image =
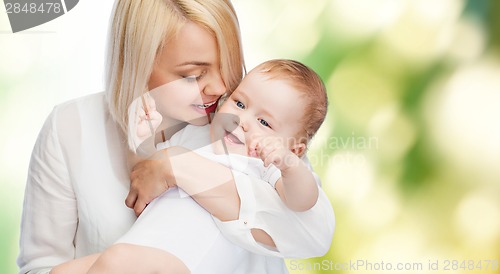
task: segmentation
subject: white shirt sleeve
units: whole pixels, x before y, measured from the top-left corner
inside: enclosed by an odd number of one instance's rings
[[[57,128],[57,109],[56,107],[46,121],[39,135],[32,154],[28,173],[21,226],[20,252],[17,261],[21,273],[48,273],[53,266],[74,258],[75,251],[74,240],[78,221],[76,201],[68,173],[68,169],[59,143]]]
[[[273,187],[268,183],[237,171],[232,171],[240,200],[240,212],[238,220],[223,222],[214,217],[215,222],[225,237],[234,243],[252,252],[263,255],[290,258],[305,258],[322,256],[329,250],[335,226],[335,219],[333,209],[327,196],[319,186],[319,195],[316,204],[309,210],[302,212],[295,212],[287,208]],[[251,228],[259,228],[268,233],[276,244],[277,251],[271,250],[256,242],[251,233]]]
[[[277,182],[281,177],[281,172],[277,167],[272,164],[271,164],[266,168],[265,168],[261,178],[265,181],[268,182],[274,189]]]

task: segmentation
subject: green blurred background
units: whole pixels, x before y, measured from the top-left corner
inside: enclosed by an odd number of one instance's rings
[[[324,189],[330,197],[336,213],[337,227],[330,251],[323,258],[286,261],[292,273],[497,273],[500,254],[500,19],[500,0],[232,0],[239,15],[248,69],[269,58],[291,58],[300,60],[319,72],[328,87],[330,104],[328,118],[310,148],[309,157],[322,180]],[[71,12],[51,22],[24,32],[12,34],[4,7],[0,8],[0,199],[0,273],[17,273],[15,259],[18,252],[19,227],[26,174],[32,147],[44,120],[54,105],[79,96],[103,90],[104,46],[111,1],[81,1]]]

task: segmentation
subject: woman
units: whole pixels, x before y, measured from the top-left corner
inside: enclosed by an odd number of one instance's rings
[[[24,203],[19,258],[20,273],[47,273],[56,265],[90,254],[100,252],[114,242],[130,228],[135,219],[134,213],[123,205],[123,199],[129,190],[129,170],[137,161],[137,156],[130,153],[127,143],[128,121],[127,110],[132,101],[147,91],[173,80],[196,76],[200,95],[191,102],[182,102],[172,98],[170,104],[176,107],[176,111],[162,113],[165,123],[162,129],[172,129],[165,134],[167,139],[178,129],[181,122],[194,121],[198,124],[208,123],[192,112],[212,103],[229,90],[233,90],[242,78],[243,64],[237,19],[230,2],[213,0],[195,1],[139,0],[121,0],[116,3],[108,52],[107,93],[101,93],[70,101],[55,108],[44,125],[34,148],[29,170]],[[251,262],[260,261],[260,269],[266,268],[267,264],[282,265],[282,259],[277,260],[249,253],[238,269],[247,274]],[[195,35],[190,37],[181,35],[180,29],[188,22],[194,23],[194,29],[205,36]],[[164,54],[163,47],[174,38],[180,41],[180,46]],[[137,205],[143,200],[139,190],[139,199],[133,199],[134,195],[128,197],[127,203]]]

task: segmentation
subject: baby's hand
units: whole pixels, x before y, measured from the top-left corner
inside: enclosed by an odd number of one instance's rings
[[[283,171],[294,165],[296,162],[296,158],[298,158],[293,152],[286,147],[286,140],[280,137],[270,136],[256,138],[251,141],[249,147],[249,155],[252,157],[261,158],[264,163],[266,167],[270,164],[274,164],[277,168]]]
[[[153,135],[156,130],[160,124],[162,120],[162,116],[156,109],[155,100],[151,97],[146,94],[141,98],[136,99],[142,102],[138,102],[139,106],[137,114],[138,117],[137,122],[137,135],[139,139],[143,141],[147,138]]]
[[[162,118],[161,114],[157,111],[154,99],[147,93],[142,96],[135,99],[132,103],[129,108],[129,142],[131,148],[136,152],[137,148],[149,138],[153,136],[156,130],[162,122]]]

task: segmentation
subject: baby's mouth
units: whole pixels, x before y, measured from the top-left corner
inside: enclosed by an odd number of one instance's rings
[[[238,145],[244,145],[244,144],[237,136],[230,132],[226,131],[225,130],[224,140],[225,140],[230,143],[232,143]]]

